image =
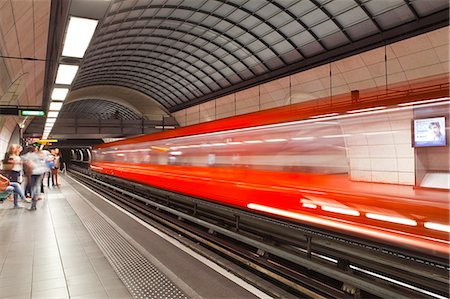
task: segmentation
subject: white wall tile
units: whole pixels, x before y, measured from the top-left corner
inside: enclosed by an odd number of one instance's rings
[[[369,171],[373,168],[371,168],[371,163],[370,159],[364,158],[351,158],[350,161],[350,165],[352,172],[356,170],[365,170]]]
[[[414,172],[400,172],[398,173],[399,179],[399,184],[410,185],[414,185],[415,181],[415,179]]]
[[[346,146],[356,146],[367,145],[367,140],[365,136],[361,134],[352,134],[351,136],[345,137],[345,140]],[[348,132],[344,130],[344,134],[348,134]]]
[[[399,57],[399,59],[402,69],[406,71],[423,67],[439,63],[440,62],[438,57],[436,54],[435,50],[433,48],[422,52],[412,54],[407,56]]]
[[[445,45],[434,48],[435,51],[437,56],[438,56],[440,62],[448,62],[450,58],[449,55],[449,44]]]
[[[372,182],[372,175],[371,171],[354,170],[356,171],[352,171],[350,176],[351,180],[358,181]]]
[[[397,144],[405,144],[410,145],[411,143],[411,130],[396,130],[394,134],[393,133],[394,142]]]
[[[370,156],[373,158],[393,158],[397,157],[397,154],[395,145],[391,144],[387,144],[383,145],[370,145],[369,148]]]
[[[414,149],[411,144],[397,144],[395,145],[397,153],[397,157],[402,158],[409,158],[414,157]]]
[[[398,164],[398,168],[399,172],[409,172],[413,173],[414,171],[414,159],[412,158],[400,158],[397,160]]]
[[[238,108],[237,113],[237,115],[250,113],[253,112],[259,111],[259,106],[250,106],[246,107]]]
[[[383,171],[396,172],[398,171],[397,160],[395,157],[393,158],[371,158],[371,167],[373,171]]]
[[[406,71],[405,72],[406,75],[408,80],[414,80],[419,79],[424,77],[424,74],[427,74],[427,76],[432,76],[437,75],[446,74],[445,70],[441,63],[437,63],[439,64],[430,65]]]
[[[369,157],[369,147],[367,146],[353,146],[349,148],[348,149],[348,156],[351,158],[360,157],[364,158]]]
[[[400,57],[408,55],[426,50],[431,48],[432,47],[431,43],[426,34],[423,34],[418,36],[408,39],[397,42],[390,45],[394,53],[397,57]]]
[[[426,34],[430,41],[433,47],[437,47],[443,45],[448,45],[449,43],[450,29],[448,26],[440,29],[439,29],[429,32]]]
[[[364,66],[364,67],[357,69],[349,71],[342,73],[347,83],[351,83],[358,82],[366,80],[371,79],[371,73],[370,73],[368,68]]]
[[[398,172],[387,172],[383,171],[377,172],[379,171],[373,171],[372,174],[372,181],[374,182],[391,183],[396,184],[399,182],[398,177]]]
[[[394,142],[393,134],[388,131],[384,131],[387,133],[383,134],[380,134],[382,133],[373,135],[374,134],[369,133],[365,136],[367,139],[367,143],[370,145],[378,145],[393,144]]]
[[[334,65],[343,73],[359,69],[365,66],[365,64],[363,60],[360,56],[361,55],[355,55],[351,56],[335,62],[332,64]]]

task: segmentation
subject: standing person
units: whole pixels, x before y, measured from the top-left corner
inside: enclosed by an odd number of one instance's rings
[[[31,190],[32,202],[30,210],[36,210],[36,205],[38,198],[40,194],[39,190],[41,185],[43,175],[46,171],[47,168],[45,164],[45,158],[44,153],[40,152],[38,148],[34,147],[32,152],[28,153],[25,157],[27,165],[31,172]]]
[[[51,152],[50,153],[47,151],[43,151],[44,154],[46,158],[45,157],[46,164],[48,168],[48,172],[46,172],[47,176],[47,187],[50,188],[50,178],[51,180],[53,188],[55,186],[54,173],[53,171],[55,167],[55,150],[53,149],[49,151]]]
[[[53,176],[57,187],[59,187],[58,178],[58,173],[60,166],[60,153],[59,148],[55,148],[57,149],[54,149],[54,161]]]

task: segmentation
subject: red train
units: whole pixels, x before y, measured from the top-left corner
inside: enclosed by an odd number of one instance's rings
[[[96,171],[161,188],[273,216],[400,246],[411,249],[447,257],[449,253],[449,190],[421,189],[414,188],[414,149],[411,145],[411,121],[421,111],[426,111],[430,117],[449,113],[448,89],[443,92],[446,97],[437,98],[435,94],[419,95],[415,98],[398,97],[384,102],[390,104],[374,107],[374,103],[367,103],[360,109],[350,111],[350,105],[341,105],[339,110],[322,110],[321,117],[313,108],[299,105],[255,113],[99,145],[93,151],[91,168]],[[448,154],[448,147],[443,146],[439,155]],[[387,162],[397,160],[397,167],[390,167]],[[398,181],[389,183],[393,176]]]

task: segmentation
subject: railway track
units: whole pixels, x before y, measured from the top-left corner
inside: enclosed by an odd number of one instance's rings
[[[145,221],[153,221],[201,246],[210,250],[245,268],[255,272],[258,276],[278,285],[294,297],[321,298],[449,298],[449,265],[447,260],[441,258],[408,252],[404,252],[400,249],[321,230],[252,213],[179,194],[146,186],[114,177],[104,175],[79,167],[73,167],[70,171],[71,176]],[[272,292],[273,297],[286,297],[285,293]],[[251,281],[257,285],[259,281]]]

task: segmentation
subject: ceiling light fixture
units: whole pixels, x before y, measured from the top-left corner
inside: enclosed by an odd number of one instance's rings
[[[80,66],[74,65],[70,65],[60,64],[58,68],[57,75],[55,83],[58,84],[70,85],[74,79],[79,67]]]
[[[63,103],[59,102],[52,102],[50,105],[49,110],[52,111],[59,111],[61,108]]]
[[[63,47],[62,56],[81,58],[83,57],[98,24],[98,20],[94,20],[90,19],[75,17],[70,17],[69,23]]]
[[[66,97],[69,90],[68,88],[54,88],[51,97],[51,99],[54,100],[64,101]]]

